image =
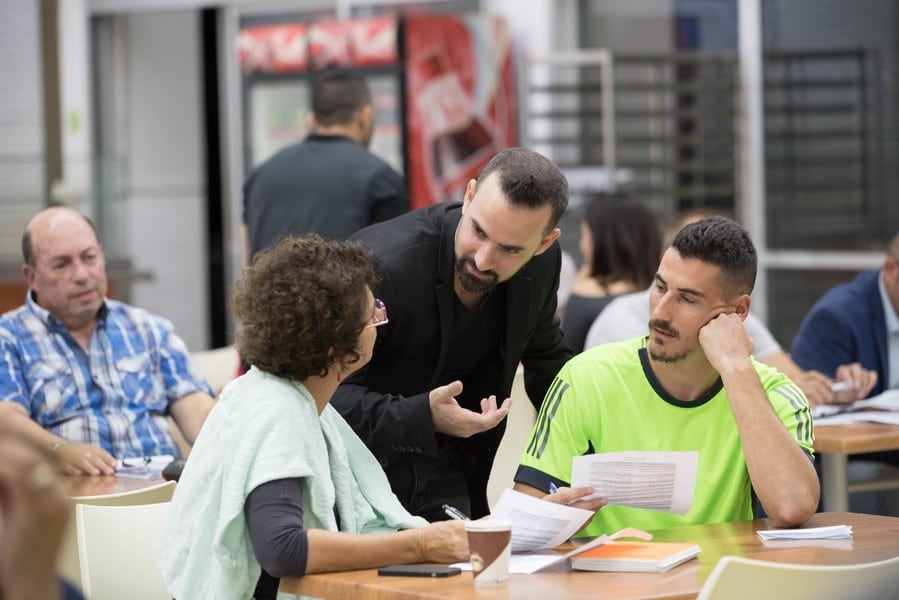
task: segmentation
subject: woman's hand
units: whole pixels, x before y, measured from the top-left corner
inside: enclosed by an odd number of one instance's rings
[[[451,563],[469,559],[469,552],[467,536],[464,526],[464,521],[458,520],[452,520],[433,523],[423,528],[416,530],[419,534],[419,551],[421,562]]]

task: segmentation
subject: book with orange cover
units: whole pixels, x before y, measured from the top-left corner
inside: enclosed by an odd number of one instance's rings
[[[594,547],[571,558],[571,568],[582,570],[605,571],[653,572],[664,572],[697,556],[700,552],[700,548],[697,544],[673,542],[627,541],[614,541]]]

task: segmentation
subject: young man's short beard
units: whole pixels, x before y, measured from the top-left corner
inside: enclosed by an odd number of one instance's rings
[[[675,363],[680,361],[686,358],[687,352],[682,353],[674,355],[660,354],[648,349],[648,353],[651,358],[656,361],[664,363]]]

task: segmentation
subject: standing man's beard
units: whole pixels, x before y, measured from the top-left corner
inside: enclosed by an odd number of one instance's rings
[[[479,271],[471,257],[463,257],[456,260],[454,264],[454,270],[460,285],[465,291],[473,293],[488,293],[497,285],[498,277],[493,271]],[[472,269],[489,277],[486,278],[479,278],[472,275],[469,271],[468,266]]]
[[[675,339],[679,339],[679,332],[672,328],[668,322],[660,319],[654,319],[649,322],[649,334],[650,338],[647,344],[647,350],[649,355],[653,360],[666,363],[675,363],[682,360],[687,357],[688,353],[687,351],[677,354],[672,355],[659,352],[653,349],[656,344],[653,335],[653,330],[657,329],[669,335]]]

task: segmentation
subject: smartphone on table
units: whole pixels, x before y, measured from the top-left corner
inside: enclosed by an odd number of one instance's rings
[[[451,567],[436,565],[410,564],[412,565],[395,565],[383,567],[378,569],[378,575],[385,576],[405,576],[428,577],[446,577],[460,574],[461,570],[457,567]]]

